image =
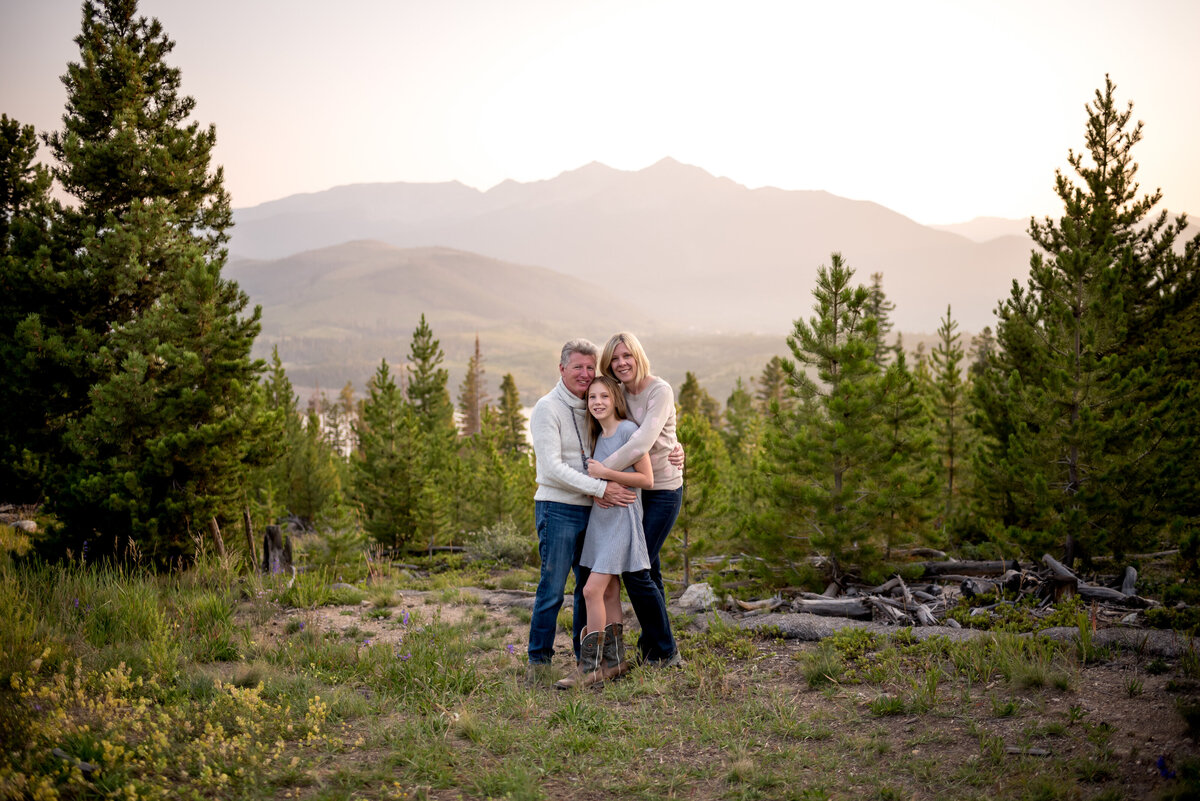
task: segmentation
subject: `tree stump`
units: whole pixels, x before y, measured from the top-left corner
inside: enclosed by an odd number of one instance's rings
[[[269,574],[292,572],[292,551],[290,541],[282,532],[279,525],[268,525],[264,533],[262,571]]]

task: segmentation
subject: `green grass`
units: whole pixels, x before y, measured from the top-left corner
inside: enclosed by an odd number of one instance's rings
[[[1073,701],[1090,668],[1086,649],[998,630],[970,642],[848,629],[820,643],[800,645],[717,622],[701,632],[676,621],[686,664],[680,671],[637,667],[621,680],[580,693],[524,688],[525,611],[486,609],[458,585],[429,586],[431,603],[415,611],[386,585],[338,597],[319,568],[293,581],[237,576],[235,567],[209,561],[196,571],[165,576],[118,568],[7,566],[0,584],[0,663],[6,672],[0,694],[0,795],[35,797],[52,789],[66,797],[168,796],[223,798],[560,798],[586,787],[591,795],[643,799],[675,797],[820,799],[946,797],[1001,799],[1130,797],[1127,783],[1146,775],[1118,752],[1117,729]],[[1118,678],[1117,696],[1150,695],[1171,679],[1181,727],[1193,737],[1199,716],[1187,660],[1162,660],[1160,665]],[[82,785],[63,760],[45,757],[55,748],[101,769]],[[349,603],[345,610],[320,611],[338,599]],[[1191,762],[1175,766],[1187,782]],[[1026,756],[1035,747],[1050,756]]]

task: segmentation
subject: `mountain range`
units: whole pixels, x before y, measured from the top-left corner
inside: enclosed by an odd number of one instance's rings
[[[483,192],[458,183],[397,183],[352,185],[283,199],[236,211],[231,251],[235,258],[276,259],[357,240],[372,240],[402,248],[448,247],[516,264],[538,266],[603,287],[644,311],[660,329],[785,333],[798,316],[809,316],[817,270],[839,251],[863,284],[876,272],[882,272],[885,291],[896,306],[893,318],[899,330],[935,331],[949,303],[964,330],[978,330],[991,322],[991,312],[1012,281],[1026,273],[1031,243],[1024,235],[1003,235],[980,242],[956,232],[924,226],[875,203],[846,199],[821,191],[788,191],[771,188],[752,189],[666,158],[644,170],[629,172],[593,163],[549,180],[526,183],[507,181]]]
[[[335,391],[347,379],[361,388],[382,357],[401,364],[420,313],[424,313],[445,347],[452,382],[457,382],[479,334],[493,387],[511,370],[527,398],[554,381],[553,359],[564,339],[583,334],[601,342],[614,330],[634,330],[646,341],[658,372],[676,385],[690,369],[722,400],[735,379],[756,376],[769,356],[787,353],[785,338],[796,318],[811,318],[817,270],[839,251],[864,285],[878,271],[894,308],[891,321],[909,346],[936,330],[949,305],[964,337],[994,323],[993,310],[1015,280],[1025,278],[1033,244],[1025,232],[1029,221],[985,218],[954,226],[925,226],[875,203],[814,191],[748,188],[668,158],[640,171],[624,171],[593,163],[542,182],[505,182],[483,192],[456,182],[352,184],[235,210],[227,271],[265,311],[260,351],[277,343],[294,382],[311,390],[318,385]]]

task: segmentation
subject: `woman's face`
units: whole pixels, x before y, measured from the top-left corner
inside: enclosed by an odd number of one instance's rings
[[[602,382],[596,381],[589,387],[587,397],[589,412],[598,420],[604,420],[613,413],[613,401],[608,387]]]
[[[613,350],[610,367],[617,379],[627,385],[634,382],[637,371],[637,364],[635,358],[624,342],[619,342]]]

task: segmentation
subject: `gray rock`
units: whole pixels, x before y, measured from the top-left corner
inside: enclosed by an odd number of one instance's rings
[[[701,582],[690,585],[674,603],[684,610],[699,610],[713,607],[718,603],[714,592],[709,584]]]
[[[38,528],[36,522],[32,520],[17,520],[11,524],[13,528],[29,534],[36,533]]]

